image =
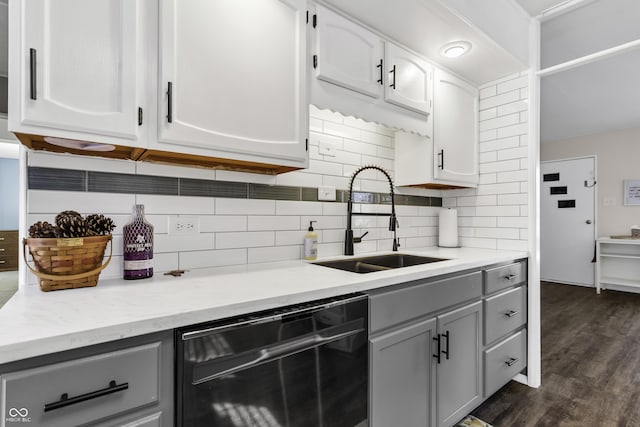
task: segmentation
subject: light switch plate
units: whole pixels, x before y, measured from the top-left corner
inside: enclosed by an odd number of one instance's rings
[[[169,219],[169,234],[173,234],[190,235],[199,233],[199,217],[183,216],[177,217],[172,215]]]
[[[332,186],[322,186],[318,187],[318,200],[321,201],[335,201],[336,199],[336,188]]]

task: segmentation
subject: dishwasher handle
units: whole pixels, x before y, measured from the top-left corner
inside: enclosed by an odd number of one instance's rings
[[[193,368],[193,375],[192,384],[197,385],[274,360],[280,359],[322,345],[358,334],[365,331],[364,320],[361,318],[339,325],[328,328],[321,331],[308,334],[268,347],[258,350],[225,358],[198,363]]]

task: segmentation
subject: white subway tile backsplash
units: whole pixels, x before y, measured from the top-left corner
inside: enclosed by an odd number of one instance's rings
[[[318,244],[318,257],[327,257],[338,256],[343,254],[344,246],[343,242],[338,242],[334,243],[324,243]]]
[[[241,249],[213,250],[205,251],[199,251],[181,252],[179,255],[179,262],[180,268],[186,270],[202,268],[216,267],[247,264],[247,249],[243,248]]]
[[[520,159],[522,158],[527,159],[528,151],[527,147],[516,147],[518,148],[505,149],[497,152],[497,160]]]
[[[519,239],[520,234],[519,229],[515,228],[479,228],[474,229],[476,230],[475,237],[485,238],[508,239]]]
[[[487,238],[465,237],[461,237],[460,242],[461,246],[466,247],[482,248],[493,249],[497,249],[497,240],[492,238]]]
[[[526,182],[528,175],[528,171],[524,170],[520,170],[516,171],[501,172],[497,174],[498,178],[497,178],[499,182],[507,183],[512,182]]]
[[[349,186],[349,178],[341,176],[342,177],[332,176],[322,176],[322,185],[335,187],[337,189],[347,190]]]
[[[368,143],[390,148],[393,147],[392,141],[392,137],[374,132],[363,130],[361,132],[360,139],[365,142]]]
[[[528,107],[528,103],[522,100],[514,102],[497,107],[497,116],[503,116],[515,113],[523,112],[527,113]]]
[[[366,155],[375,156],[377,155],[377,146],[359,141],[349,139],[345,139],[343,145],[344,150],[347,151]]]
[[[346,207],[344,213],[341,215],[324,215],[301,216],[301,229],[307,230],[310,221],[317,221],[314,224],[314,229],[318,230],[335,229],[346,229]],[[345,206],[347,204],[341,204]]]
[[[479,92],[479,96],[481,100],[488,98],[493,97],[497,95],[497,87],[494,85],[483,88],[481,88]]]
[[[486,110],[480,111],[479,116],[479,120],[482,121],[488,120],[497,117],[498,113],[498,109],[496,108],[491,108]]]
[[[483,217],[477,216],[479,217],[462,217],[458,218],[458,223],[460,227],[497,227],[498,222],[496,217]]]
[[[344,242],[345,236],[345,229],[333,229],[329,230],[323,230],[319,232],[322,233],[321,240],[322,243],[340,242]]]
[[[358,153],[349,152],[347,151],[337,150],[334,152],[335,156],[334,157],[324,156],[326,161],[328,160],[340,163],[345,164],[360,166],[362,165],[362,155]]]
[[[323,202],[322,207],[323,211],[322,212],[323,216],[335,215],[346,215],[347,211],[347,203],[327,202]]]
[[[480,172],[481,174],[507,171],[518,170],[520,169],[520,161],[516,159],[517,160],[511,160],[499,161],[488,163],[480,164]]]
[[[497,173],[487,173],[485,174],[480,174],[479,181],[480,184],[494,184],[498,182]]]
[[[367,122],[361,119],[355,118],[351,116],[347,116],[349,117],[344,117],[344,122],[343,120],[344,125],[364,130],[371,132],[378,132],[378,125],[375,123]]]
[[[484,152],[479,155],[480,164],[482,164],[490,162],[494,162],[498,160],[498,152],[494,151],[490,151],[488,152]]]
[[[518,91],[511,91],[505,93],[483,99],[480,100],[480,110],[484,110],[490,108],[496,107],[520,100],[520,95]]]
[[[215,233],[215,249],[247,248],[254,247],[271,246],[275,246],[275,232],[271,231],[261,231],[257,232],[235,232]]]
[[[525,240],[506,240],[498,239],[497,242],[497,249],[502,250],[507,250],[528,251],[528,242]]]
[[[213,232],[247,231],[247,217],[240,215],[207,215],[199,217],[200,225],[200,232],[204,233]]]
[[[339,150],[343,150],[343,138],[330,135],[324,134],[320,132],[309,132],[309,144],[312,146],[318,146],[321,144],[319,143],[331,145],[334,149]]]
[[[204,197],[170,196],[154,195],[139,195],[136,195],[136,203],[145,205],[145,214],[207,214],[212,215],[215,211],[215,199]]]
[[[520,194],[514,194],[498,195],[498,205],[526,205],[527,203],[528,195],[522,193]]]
[[[528,87],[528,76],[523,76],[501,83],[497,84],[497,93],[500,94]]]
[[[520,146],[520,139],[516,136],[514,137],[505,138],[499,139],[494,139],[483,142],[481,142],[479,150],[481,153],[484,152],[500,150],[516,147]]]
[[[497,219],[497,226],[500,227],[523,228],[526,228],[528,225],[528,218],[524,217],[501,217]]]
[[[282,246],[267,248],[248,248],[248,263],[254,263],[271,262],[301,259],[302,245],[295,245],[293,246]]]
[[[70,192],[62,191],[36,190],[28,190],[27,195],[28,213],[35,213],[54,214],[66,210],[75,210],[83,214],[90,213],[102,213],[106,215],[113,214],[129,214],[133,211],[133,207],[136,203],[136,196],[129,194],[103,193]]]
[[[505,183],[487,184],[477,188],[477,194],[481,195],[490,194],[501,194],[520,193],[520,186],[518,182],[514,182],[512,183]]]
[[[200,233],[187,235],[175,234],[154,234],[154,253],[167,253],[187,251],[210,250],[215,249],[214,240],[214,233]]]
[[[318,187],[323,185],[323,175],[314,174],[303,171],[294,171],[278,175],[275,177],[276,181],[276,185],[296,186],[307,187]]]
[[[275,200],[236,199],[218,198],[217,200],[215,214],[218,215],[275,215]]]
[[[309,168],[306,173],[311,173],[325,175],[341,176],[343,173],[343,168],[342,164],[323,160],[309,159]]]
[[[513,125],[497,129],[497,138],[504,138],[517,135],[526,134],[528,131],[528,123],[521,123],[519,124]]]
[[[479,133],[479,140],[481,144],[484,142],[496,139],[497,137],[497,130],[495,129],[491,129]]]
[[[497,216],[495,217],[504,216],[520,216],[520,208],[517,206],[480,206],[475,208],[477,216],[491,216],[489,217]]]
[[[502,116],[492,119],[480,122],[479,129],[482,132],[491,129],[495,129],[512,125],[519,123],[519,113]]]
[[[314,117],[310,117],[309,122],[309,130],[312,132],[319,132],[319,133],[323,132],[323,126],[324,122],[320,119]]]
[[[289,230],[300,230],[300,216],[286,216],[280,215],[278,216],[248,216],[248,231]]]
[[[388,172],[392,172],[394,169],[394,161],[389,159],[373,156],[362,155],[362,161],[363,165],[373,165],[381,167]]]
[[[275,246],[283,246],[298,245],[303,244],[304,236],[307,232],[305,228],[305,230],[299,230],[277,231],[275,233]],[[321,237],[324,233],[321,231],[317,231],[319,238],[319,242],[322,241]]]
[[[361,132],[366,132],[353,127],[347,126],[329,121],[324,121],[324,133],[340,137],[358,140],[362,139],[361,138]]]
[[[276,200],[276,215],[314,215],[321,216],[323,203],[321,202],[312,202],[290,201],[286,201]]]

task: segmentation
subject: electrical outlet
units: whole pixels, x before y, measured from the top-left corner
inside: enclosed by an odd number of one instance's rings
[[[322,186],[318,187],[318,200],[321,201],[335,201],[336,199],[336,188],[332,186]]]
[[[335,148],[331,143],[324,141],[320,141],[319,144],[319,154],[330,157],[336,157]]]
[[[604,197],[603,201],[603,205],[606,207],[611,206],[616,206],[616,198],[610,197]]]
[[[183,216],[179,217],[169,217],[169,234],[180,234],[184,235],[189,234],[195,234],[199,233],[199,217],[190,217]]]

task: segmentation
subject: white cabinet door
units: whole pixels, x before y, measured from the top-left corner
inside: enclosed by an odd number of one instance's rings
[[[385,78],[386,78],[384,94],[386,101],[424,114],[430,114],[432,106],[432,78],[433,68],[425,61],[419,57],[391,43],[385,42],[385,61],[384,65],[386,69]]]
[[[479,180],[478,135],[478,90],[460,79],[440,69],[435,69],[434,88],[434,112],[433,116],[434,126],[433,136],[434,144],[434,175],[436,179],[472,184],[477,184]]]
[[[135,139],[138,132],[138,111],[141,88],[137,84],[137,74],[144,65],[144,55],[141,51],[139,21],[142,0],[99,0],[88,2],[84,0],[47,0],[39,1],[23,0],[22,7],[24,12],[20,62],[21,66],[21,124]]]
[[[382,40],[374,34],[351,21],[324,7],[317,5],[316,41],[315,74],[317,78],[377,98],[381,96],[383,81],[383,63]]]
[[[302,166],[307,159],[305,141],[308,136],[308,105],[306,89],[306,2],[302,0],[192,0],[186,1],[160,0],[160,75],[158,95],[158,148],[168,151],[176,151],[267,163],[282,160],[296,162]],[[195,151],[187,147],[202,149]]]

